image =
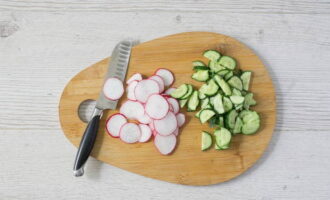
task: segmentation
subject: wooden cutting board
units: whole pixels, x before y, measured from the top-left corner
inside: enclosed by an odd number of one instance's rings
[[[253,51],[235,39],[221,34],[205,32],[187,32],[164,37],[140,44],[133,48],[128,71],[128,77],[137,72],[141,73],[146,76],[152,75],[157,68],[168,68],[174,73],[176,81],[173,86],[178,86],[184,83],[190,83],[199,88],[200,83],[191,79],[192,69],[192,61],[197,60],[208,61],[201,55],[205,50],[215,49],[226,55],[234,57],[241,69],[253,71],[252,90],[258,103],[253,109],[259,112],[261,116],[261,127],[257,134],[248,136],[242,135],[235,136],[228,150],[219,151],[212,149],[203,153],[200,149],[201,137],[201,130],[214,131],[206,125],[202,125],[194,116],[195,112],[187,112],[182,109],[188,119],[184,127],[180,129],[179,143],[173,154],[169,156],[163,156],[155,148],[152,141],[147,143],[127,144],[109,136],[105,129],[105,121],[109,116],[117,111],[106,111],[103,116],[92,156],[99,160],[117,167],[148,177],[174,183],[190,185],[206,185],[220,183],[231,179],[241,174],[251,167],[260,157],[266,149],[271,139],[276,120],[276,107],[274,87],[267,71],[262,62]],[[61,125],[65,135],[73,145],[78,146],[86,125],[78,116],[78,108],[80,103],[88,99],[97,99],[103,82],[103,78],[108,66],[109,57],[82,71],[70,80],[63,92],[59,106],[59,113]],[[127,98],[123,98],[118,105],[122,103]]]

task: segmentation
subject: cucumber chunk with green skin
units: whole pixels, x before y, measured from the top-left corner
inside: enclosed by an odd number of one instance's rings
[[[207,70],[200,70],[196,71],[192,76],[192,80],[193,79],[197,81],[203,82],[208,80],[209,78],[209,71]]]
[[[193,67],[200,66],[206,66],[205,63],[199,60],[194,61],[192,63]]]
[[[230,101],[231,99],[232,103],[238,105],[238,104],[242,104],[243,103],[245,98],[241,96],[240,96],[232,95],[234,96],[230,96]]]
[[[179,100],[180,109],[181,108],[183,108],[186,104],[188,101],[188,99],[181,99],[183,100]]]
[[[206,99],[201,100],[201,108],[203,109],[209,107],[211,106],[209,106],[210,102],[210,99],[208,98],[204,98]]]
[[[232,95],[241,96],[242,96],[242,92],[239,90],[235,88],[233,88],[232,91]]]
[[[188,90],[186,94],[179,99],[188,99],[191,95],[193,93],[193,89],[192,85],[188,84],[187,83]]]
[[[240,77],[242,81],[243,87],[244,90],[248,91],[249,89],[250,82],[252,74],[253,73],[249,71],[245,71],[245,73],[244,71]]]
[[[221,130],[217,130],[214,132],[216,145],[220,148],[223,149],[227,147],[227,149],[231,140],[232,136],[231,132],[227,129],[222,127],[222,128],[219,129]]]
[[[243,105],[244,109],[249,110],[249,107],[252,106],[256,105],[256,102],[253,98],[253,93],[250,93],[246,94],[244,98],[245,98],[244,103]]]
[[[237,111],[241,111],[243,108],[243,104],[236,104],[234,105],[235,107],[236,112]]]
[[[206,66],[197,66],[193,67],[194,72],[195,71],[206,70],[210,70],[210,68]]]
[[[211,128],[219,127],[218,126],[218,122],[219,124],[218,119],[215,114],[209,121],[209,124]]]
[[[228,84],[233,87],[239,90],[242,90],[243,88],[242,82],[241,79],[236,76],[231,77],[228,81]]]
[[[242,132],[241,131],[243,123],[240,117],[237,117],[235,123],[233,130],[233,134],[237,134]]]
[[[206,109],[202,110],[199,116],[200,122],[203,123],[207,122],[208,120],[212,118],[215,114],[215,112],[213,110],[209,109]]]
[[[194,111],[198,108],[197,107],[199,104],[198,91],[194,91],[190,98],[189,97],[188,104],[188,111]]]
[[[220,87],[224,93],[224,94],[228,96],[232,94],[232,92],[229,86],[225,80],[220,76],[219,75],[215,75],[213,78]]]
[[[236,118],[238,116],[238,112],[237,114],[236,110],[231,110],[226,116],[225,120],[226,124],[226,127],[230,129],[233,129],[235,124]]]
[[[215,97],[214,95],[213,103],[213,107],[215,111],[219,114],[223,114],[225,112],[222,100],[222,95],[218,93]]]
[[[226,81],[230,79],[232,76],[233,78],[233,74],[234,75],[232,71],[231,71],[227,73],[224,78]]]
[[[240,112],[239,115],[240,118],[243,119],[245,115],[246,115],[251,111],[247,110],[244,110]]]
[[[221,71],[217,72],[217,75],[221,76],[222,77],[223,77],[230,71],[226,69],[222,69],[224,70],[219,70]]]
[[[231,110],[232,110],[233,106],[233,105],[231,101],[228,97],[223,97],[223,103],[225,112],[227,112]]]
[[[219,63],[215,60],[211,60],[209,63],[209,67],[212,72],[216,73],[224,69],[220,64],[219,66]]]
[[[209,59],[210,60],[217,60],[215,61],[219,60],[220,56],[221,58],[221,55],[218,51],[214,50],[208,50],[204,52],[203,56]]]
[[[212,146],[212,137],[210,133],[203,131],[202,134],[201,150],[204,151],[208,149]]]
[[[203,100],[204,99],[208,97],[204,94],[200,92],[199,93],[199,99]]]
[[[186,93],[187,95],[188,89],[188,85],[186,84],[184,84],[180,86],[172,92],[171,91],[171,96],[175,98],[180,98],[184,96]]]
[[[207,84],[203,84],[201,88],[198,90],[202,93],[208,96],[212,96],[212,95],[216,94],[219,88],[219,87],[212,78]]]
[[[221,116],[219,118],[219,125],[220,127],[224,127],[224,118],[225,117]]]
[[[199,110],[195,115],[196,118],[199,118],[200,116],[200,114],[202,110]]]
[[[222,56],[219,61],[219,64],[224,67],[231,70],[234,70],[236,66],[236,61],[232,58],[228,56]]]
[[[257,112],[253,111],[247,111],[244,115],[242,119],[243,123],[242,128],[242,133],[247,135],[252,134],[253,134],[259,129],[260,125],[260,118]]]

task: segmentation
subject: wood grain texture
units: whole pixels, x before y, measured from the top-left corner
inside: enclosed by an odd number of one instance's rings
[[[207,61],[201,54],[208,49],[216,49],[223,55],[233,56],[236,60],[240,69],[253,71],[253,76],[251,87],[259,104],[254,109],[258,111],[261,117],[261,128],[256,135],[248,136],[240,135],[234,138],[230,149],[225,151],[218,151],[214,149],[203,153],[200,149],[201,130],[205,130],[211,132],[215,131],[206,124],[201,124],[198,119],[194,117],[195,112],[187,112],[182,110],[187,117],[187,122],[184,127],[180,129],[180,133],[178,145],[174,153],[169,156],[163,156],[156,150],[152,141],[145,144],[141,143],[128,145],[117,139],[111,137],[106,133],[105,122],[110,115],[119,111],[107,111],[103,116],[92,156],[99,160],[132,172],[153,178],[170,182],[189,185],[208,185],[227,181],[243,173],[255,163],[266,149],[271,138],[276,121],[275,96],[273,85],[267,71],[257,56],[248,48],[233,38],[219,34],[204,32],[187,32],[164,37],[137,45],[132,50],[127,77],[138,72],[147,77],[152,75],[159,68],[166,68],[172,71],[175,76],[174,88],[184,83],[190,83],[200,88],[201,83],[191,79],[191,63],[194,59]],[[78,146],[86,125],[80,119],[78,115],[79,105],[84,101],[90,99],[97,99],[107,68],[109,59],[105,59],[78,73],[67,85],[63,92],[59,107],[59,114],[62,128],[66,136],[74,145]],[[126,98],[122,98],[118,104],[119,108]]]
[[[75,11],[69,8],[78,2],[82,5],[91,1],[65,1],[66,7],[61,9],[53,9],[52,1],[5,1],[1,0],[0,20],[0,35],[0,159],[0,199],[41,199],[183,199],[198,200],[207,198],[211,200],[226,199],[276,200],[280,199],[305,200],[315,199],[326,200],[330,199],[330,164],[329,155],[330,105],[329,80],[330,29],[327,5],[330,1],[299,1],[299,9],[289,1],[249,1],[239,1],[239,5],[235,5],[233,1],[185,1],[185,7],[177,2],[159,1],[176,8],[172,10],[136,10],[135,5],[128,1],[123,1],[121,6],[126,7],[125,11],[114,8],[110,11],[95,12],[89,3],[84,11]],[[86,67],[108,56],[118,40],[130,37],[144,42],[167,35],[187,31],[209,31],[226,34],[238,39],[253,49],[266,65],[276,88],[278,118],[273,138],[268,149],[258,162],[244,174],[228,182],[205,187],[195,187],[173,184],[143,177],[100,162],[91,158],[86,167],[86,175],[80,179],[72,178],[72,167],[76,149],[63,135],[58,118],[58,101],[65,85],[71,78]],[[142,0],[138,4],[148,5],[154,9],[159,8],[159,3]],[[44,4],[37,9],[21,6],[26,2]],[[189,9],[198,3],[202,4],[204,10]],[[287,13],[287,8],[292,8],[291,14]],[[2,7],[10,3],[11,7]],[[244,12],[240,5],[245,5]]]

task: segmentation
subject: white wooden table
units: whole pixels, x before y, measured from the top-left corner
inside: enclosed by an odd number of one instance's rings
[[[0,199],[190,199],[260,199],[264,200],[279,199],[330,199],[330,33],[330,1],[300,1],[296,0],[282,1],[221,1],[211,0],[203,1],[195,0],[171,2],[159,0],[124,1],[88,0],[82,1],[50,0],[46,1],[0,0]],[[235,179],[225,183],[204,187],[195,187],[171,184],[143,177],[90,159],[84,177],[74,178],[71,170],[76,150],[63,135],[58,120],[58,103],[62,90],[71,77],[86,67],[109,55],[116,42],[127,37],[138,39],[142,42],[162,36],[186,31],[209,31],[222,33],[235,37],[255,50],[267,66],[276,86],[278,107],[278,120],[274,136],[268,150],[259,162],[246,173]]]

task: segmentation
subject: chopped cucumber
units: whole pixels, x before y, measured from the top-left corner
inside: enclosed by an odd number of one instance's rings
[[[212,72],[216,73],[224,69],[220,64],[219,66],[219,63],[215,60],[211,60],[209,63],[209,68],[210,68]]]
[[[192,79],[196,80],[197,81],[202,81],[200,82],[207,81],[209,78],[209,71],[207,70],[199,70],[192,75]]]
[[[223,77],[230,71],[226,69],[222,70],[221,70],[218,72],[216,73],[219,75],[222,77]]]
[[[234,96],[230,96],[230,101],[231,99],[232,103],[238,105],[238,104],[242,104],[243,103],[245,98],[241,96],[240,96],[232,95]]]
[[[200,66],[207,66],[204,64],[205,63],[199,60],[194,61],[192,63],[193,67]]]
[[[225,117],[221,116],[219,118],[219,125],[220,127],[224,127],[224,118]]]
[[[214,78],[213,78],[220,87],[225,94],[226,95],[231,95],[231,90],[229,86],[225,80],[220,76],[219,75],[215,75]]]
[[[233,129],[235,124],[236,118],[238,114],[236,111],[237,110],[231,110],[226,116],[225,123],[226,121],[226,127],[230,129]]]
[[[199,99],[201,99],[201,100],[206,98],[208,97],[204,94],[200,92],[199,93]]]
[[[221,114],[225,112],[222,100],[222,95],[218,93],[217,95],[213,97],[213,107],[215,111],[219,114]]]
[[[208,50],[204,52],[203,56],[209,59],[210,60],[217,60],[215,61],[219,60],[220,56],[221,58],[221,55],[218,51],[214,50]]]
[[[233,87],[239,90],[242,90],[243,88],[242,82],[241,79],[236,76],[231,77],[228,81],[228,84]]]
[[[251,79],[252,72],[248,71],[245,71],[245,73],[244,71],[240,77],[242,81],[243,87],[244,90],[248,91],[250,83],[250,79]]]
[[[204,151],[208,149],[212,146],[212,138],[211,134],[210,134],[207,132],[203,131],[202,134],[201,150]]]
[[[243,105],[244,109],[249,110],[249,107],[252,106],[256,105],[256,102],[253,98],[253,93],[250,93],[246,94],[244,98],[245,98],[244,103]]]
[[[209,109],[205,109],[203,110],[202,110],[199,116],[200,121],[201,123],[205,123],[207,121],[215,115],[215,112],[213,110]]]
[[[235,88],[233,88],[232,93],[234,95],[238,96],[242,96],[242,92],[239,90]]]
[[[188,104],[188,111],[194,111],[198,108],[197,107],[199,104],[198,91],[194,91],[190,98],[189,97]]]
[[[260,125],[260,118],[256,111],[247,111],[244,115],[242,119],[243,123],[242,128],[242,133],[245,134],[250,135],[248,134],[253,134],[259,129]]]
[[[210,104],[209,106],[210,102],[210,99],[208,98],[204,98],[206,99],[201,100],[201,107],[202,109],[207,108],[211,108]]]
[[[202,110],[199,110],[195,115],[196,118],[199,118],[200,116],[200,114]]]
[[[231,101],[228,97],[223,97],[223,103],[225,112],[227,112],[231,110],[232,110],[233,106],[233,105]]]
[[[218,119],[216,116],[213,116],[209,121],[209,125],[211,128],[218,127],[218,122],[219,124]]]
[[[207,84],[203,84],[199,91],[204,94],[208,96],[212,96],[212,95],[216,94],[219,88],[218,86],[212,78]]]
[[[188,84],[188,86],[187,84],[188,90],[186,94],[179,99],[188,99],[191,95],[193,93],[193,89],[192,85]]]
[[[181,99],[183,100],[179,100],[180,108],[183,108],[186,104],[188,101],[188,99]]]
[[[243,103],[241,104],[235,104],[235,110],[237,111],[241,111],[243,107]]]
[[[234,75],[232,71],[231,71],[227,73],[224,77],[225,80],[227,81],[228,80]]]
[[[192,69],[196,71],[205,70],[210,70],[210,68],[206,66],[196,66]]]
[[[237,134],[241,132],[242,127],[243,123],[240,117],[237,117],[235,123],[233,130],[233,134]]]
[[[224,67],[231,70],[234,70],[236,66],[236,61],[232,58],[228,56],[222,56],[219,61],[219,64]]]
[[[172,92],[171,93],[170,95],[175,98],[180,98],[184,96],[186,93],[187,95],[188,89],[188,85],[186,84],[184,84],[180,86]]]
[[[231,132],[227,129],[222,127],[222,128],[219,129],[221,130],[216,130],[214,133],[215,137],[215,141],[218,147],[220,147],[222,150],[224,146],[225,147],[228,146],[231,140]]]
[[[240,118],[243,119],[245,115],[246,115],[251,111],[247,110],[244,110],[240,112],[239,115]]]

